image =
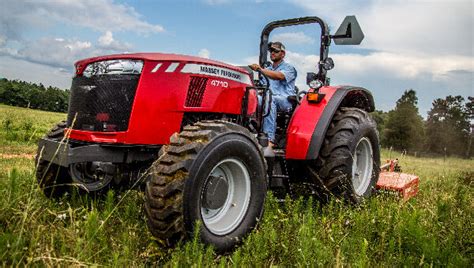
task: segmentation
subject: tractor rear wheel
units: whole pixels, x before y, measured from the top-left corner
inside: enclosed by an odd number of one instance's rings
[[[379,175],[380,159],[380,154],[378,134],[375,122],[366,111],[356,108],[340,108],[336,113],[327,131],[326,136],[317,160],[309,165],[309,175],[321,190],[324,196],[331,194],[342,198],[356,205],[372,195],[374,188]]]
[[[267,186],[265,162],[263,155],[255,139],[248,130],[238,125],[221,121],[203,121],[190,126],[186,126],[181,133],[173,135],[170,140],[170,145],[163,147],[159,158],[152,166],[148,175],[145,193],[145,209],[150,230],[155,237],[166,246],[171,246],[182,239],[189,238],[194,232],[196,227],[200,226],[198,231],[201,241],[215,247],[217,251],[223,252],[233,248],[247,234],[253,229],[262,215]],[[195,224],[200,221],[200,225]]]
[[[71,187],[70,186],[72,181],[70,176],[66,168],[60,166],[50,162],[41,159],[41,149],[36,157],[36,175],[37,181],[40,187],[45,195],[50,198],[57,198],[70,191]],[[61,141],[64,137],[64,131],[66,127],[66,122],[62,121],[55,126],[47,135],[46,133],[46,138],[51,139],[57,141]]]

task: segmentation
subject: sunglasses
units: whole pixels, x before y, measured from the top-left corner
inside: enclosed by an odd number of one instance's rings
[[[282,50],[271,49],[270,52],[273,53],[280,53],[281,51]]]

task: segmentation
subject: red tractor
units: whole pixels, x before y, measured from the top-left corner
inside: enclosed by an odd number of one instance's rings
[[[268,150],[268,138],[261,130],[262,120],[268,113],[268,105],[259,105],[256,97],[260,94],[265,101],[271,99],[271,89],[261,85],[248,69],[202,58],[172,54],[146,53],[112,55],[81,60],[75,64],[76,74],[72,82],[67,122],[58,124],[39,144],[36,175],[40,186],[47,196],[57,196],[69,190],[72,185],[87,193],[97,193],[124,182],[135,182],[142,177],[146,177],[145,196],[145,209],[150,231],[160,241],[170,246],[193,233],[197,221],[201,222],[200,239],[220,251],[231,249],[254,227],[262,216],[267,189],[291,191],[292,185],[317,187],[320,196],[335,195],[356,204],[371,195],[379,174],[379,142],[375,123],[368,114],[375,109],[372,94],[364,88],[351,86],[330,86],[326,74],[334,65],[327,52],[332,39],[338,44],[359,44],[364,37],[354,16],[346,18],[335,35],[330,35],[327,24],[318,17],[307,17],[273,22],[264,27],[261,38],[259,62],[262,66],[266,63],[269,36],[272,30],[279,27],[315,23],[321,27],[320,61],[316,63],[319,72],[306,74],[309,89],[289,98],[293,105],[293,110],[278,114],[275,150]]]

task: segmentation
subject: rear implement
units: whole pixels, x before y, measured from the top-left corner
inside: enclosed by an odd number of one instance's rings
[[[390,160],[384,165],[380,168],[383,170],[380,174],[377,182],[376,187],[379,191],[390,192],[395,193],[405,201],[417,195],[419,188],[419,177],[415,175],[411,174],[402,173],[397,160]]]

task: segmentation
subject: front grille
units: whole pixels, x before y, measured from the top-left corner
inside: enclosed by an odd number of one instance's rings
[[[187,93],[187,97],[185,102],[185,106],[188,107],[200,107],[202,102],[203,97],[206,87],[208,79],[209,78],[199,77],[191,77]]]
[[[72,129],[81,130],[105,132],[116,131],[124,131],[128,129],[129,120],[139,78],[139,75],[133,74],[128,74],[112,75],[101,75],[88,77],[80,76],[73,79],[70,96],[67,125]]]

